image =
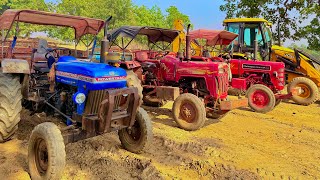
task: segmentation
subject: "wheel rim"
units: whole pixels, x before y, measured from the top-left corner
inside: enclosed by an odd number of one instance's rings
[[[302,91],[301,95],[300,93],[299,96],[299,97],[306,98],[310,97],[311,93],[309,87],[305,84],[300,84],[302,83],[298,84],[297,83],[297,87],[300,87]]]
[[[258,107],[262,108],[268,105],[270,101],[270,100],[267,93],[263,91],[259,90],[256,90],[256,91],[252,93],[251,97],[250,97],[252,101],[252,103]]]
[[[42,175],[44,175],[46,172],[48,168],[48,152],[46,143],[42,138],[38,138],[35,144],[35,162],[38,172]]]
[[[136,142],[140,141],[141,135],[142,131],[141,133],[141,129],[140,125],[137,120],[136,120],[135,124],[130,128],[127,129],[128,138],[129,138],[128,140],[132,142]]]
[[[196,121],[196,108],[193,103],[191,103],[187,101],[183,102],[180,108],[180,115],[179,113],[180,117],[179,118],[189,123],[192,123]]]

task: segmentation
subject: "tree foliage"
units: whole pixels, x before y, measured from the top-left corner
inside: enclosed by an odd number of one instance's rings
[[[10,8],[13,9],[31,9],[55,12],[65,14],[89,17],[93,18],[106,19],[109,15],[113,16],[113,19],[110,25],[110,29],[116,28],[122,25],[130,25],[153,26],[165,28],[171,28],[175,19],[179,18],[183,20],[184,22],[189,23],[190,21],[188,16],[180,12],[177,7],[171,6],[163,12],[157,5],[150,8],[133,4],[131,0],[93,0],[89,1],[85,0],[61,0],[54,2],[47,2],[44,0],[1,0],[0,5],[0,15],[5,10]],[[74,36],[72,28],[51,28],[41,29],[32,27],[34,28],[22,28],[25,35],[29,35],[31,32],[40,31],[44,31],[51,37],[55,37],[64,40],[70,40],[70,37]],[[101,33],[99,37],[101,38]]]
[[[266,19],[274,24],[279,24],[280,28],[281,36],[284,40],[289,39],[297,40],[302,38],[306,38],[309,44],[308,48],[313,49],[319,49],[320,45],[320,28],[319,24],[320,14],[320,0],[258,0],[260,1],[252,0],[224,0],[225,4],[220,6],[220,10],[226,12],[227,18],[238,17],[262,17]]]

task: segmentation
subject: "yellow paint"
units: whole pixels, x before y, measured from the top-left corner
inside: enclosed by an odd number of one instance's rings
[[[185,47],[186,39],[186,34],[184,31],[184,26],[182,20],[175,20],[174,23],[174,29],[180,31],[179,35],[172,43],[172,52],[178,53],[176,52],[181,52],[181,48],[183,48],[183,44]],[[194,41],[191,41],[191,47],[192,51],[194,51],[192,55],[195,56],[202,56],[203,47],[202,46],[198,46]],[[212,57],[216,56],[215,53],[216,52],[210,52],[210,53]]]

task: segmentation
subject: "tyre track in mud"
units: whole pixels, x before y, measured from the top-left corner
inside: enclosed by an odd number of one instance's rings
[[[231,111],[221,120],[208,120],[204,127],[198,131],[190,132],[179,129],[173,120],[168,106],[163,108],[146,108],[153,121],[154,138],[150,148],[141,154],[134,154],[122,149],[117,133],[112,133],[66,145],[67,159],[67,165],[62,179],[188,179],[298,179],[315,179],[320,178],[320,154],[318,150],[320,146],[320,123],[310,117],[320,120],[319,105],[315,104],[309,107],[299,106],[288,103],[281,103],[275,110],[266,114],[257,114],[248,109]],[[45,117],[43,113],[31,116],[25,111],[15,140],[0,146],[0,174],[5,174],[16,179],[28,179],[27,156],[27,142],[32,128],[43,121],[52,121],[62,126],[55,118]]]

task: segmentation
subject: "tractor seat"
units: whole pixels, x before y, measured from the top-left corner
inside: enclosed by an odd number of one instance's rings
[[[136,60],[140,61],[144,61],[148,59],[148,52],[146,51],[139,51],[135,53]]]
[[[33,69],[36,71],[38,71],[42,73],[49,73],[50,69],[49,70],[48,65],[46,61],[39,61],[34,63],[33,64]]]

